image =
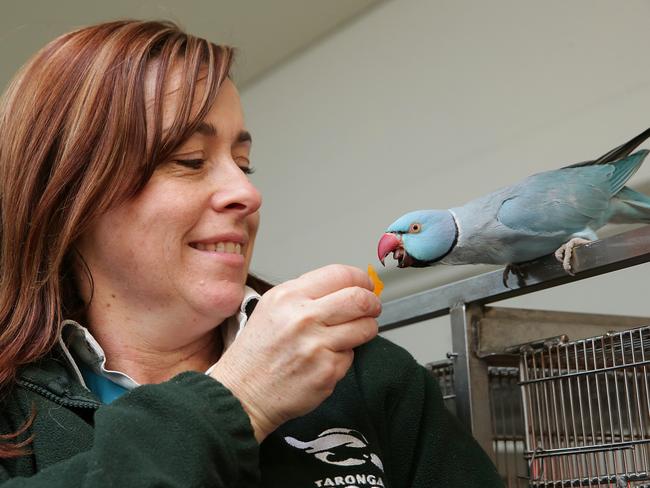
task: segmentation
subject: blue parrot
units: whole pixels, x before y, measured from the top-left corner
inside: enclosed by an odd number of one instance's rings
[[[570,257],[574,246],[597,239],[596,230],[608,223],[650,223],[650,197],[624,186],[627,181],[639,168],[649,151],[641,150],[631,154],[650,134],[650,127],[634,138],[596,159],[532,175],[517,183],[471,201],[462,206],[443,210],[420,210],[407,213],[390,225],[378,243],[378,257],[382,264],[390,252],[398,262],[398,267],[426,267],[437,263],[450,264],[505,264],[504,285],[509,271],[517,271],[517,264],[531,260],[553,252],[567,272],[571,274]]]

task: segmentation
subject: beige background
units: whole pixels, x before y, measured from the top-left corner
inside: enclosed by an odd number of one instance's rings
[[[241,49],[236,76],[241,88],[247,119],[254,138],[253,164],[258,168],[253,178],[264,194],[263,221],[253,268],[262,275],[277,282],[330,262],[377,266],[375,246],[385,226],[410,209],[451,207],[533,173],[597,156],[650,126],[650,64],[648,60],[650,1],[646,0],[522,0],[494,0],[280,1],[187,2],[161,0],[154,2],[0,2],[0,85],[36,49],[50,38],[77,25],[124,16],[170,18],[181,22],[187,29],[216,41],[237,44]],[[647,295],[647,264],[639,267],[507,302],[510,306],[650,316]],[[387,300],[490,269],[482,266],[396,271],[392,263],[382,272]],[[422,362],[442,358],[450,348],[448,321],[440,319],[385,334],[408,349]],[[650,162],[630,181],[633,188],[650,191]]]

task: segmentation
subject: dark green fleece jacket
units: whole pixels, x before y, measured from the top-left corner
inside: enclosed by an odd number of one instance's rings
[[[28,456],[0,460],[0,484],[2,488],[32,487],[65,488],[86,487],[289,487],[296,488],[339,486],[351,488],[496,487],[503,486],[495,469],[483,451],[444,407],[435,381],[404,350],[379,337],[356,350],[355,362],[329,399],[310,414],[284,424],[258,447],[247,416],[238,401],[223,385],[203,374],[188,371],[162,384],[140,386],[108,405],[103,405],[79,383],[66,360],[55,354],[22,370],[17,386],[3,398],[0,410],[0,434],[16,432],[35,408],[36,418],[23,438],[34,436]]]

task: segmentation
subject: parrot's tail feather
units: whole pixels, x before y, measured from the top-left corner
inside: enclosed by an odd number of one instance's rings
[[[589,166],[596,165],[609,164],[626,157],[643,142],[650,137],[650,128],[648,128],[641,133],[630,140],[609,151],[597,159],[577,163],[566,166],[566,168]]]
[[[617,223],[650,223],[650,197],[642,193],[635,191],[628,187],[623,187],[612,201],[615,204],[613,208],[614,212],[610,221]]]
[[[595,160],[595,164],[605,164],[627,156],[643,142],[650,137],[650,127],[638,135],[633,138],[629,141],[617,147]]]

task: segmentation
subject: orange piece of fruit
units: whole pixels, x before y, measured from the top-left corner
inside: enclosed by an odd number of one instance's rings
[[[367,271],[370,278],[374,285],[373,292],[378,296],[380,296],[384,287],[383,283],[376,272],[374,268],[371,264],[368,264],[368,268]]]

